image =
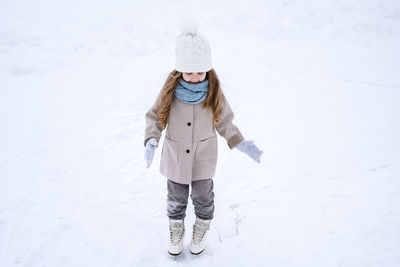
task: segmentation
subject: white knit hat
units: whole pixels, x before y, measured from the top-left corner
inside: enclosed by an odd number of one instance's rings
[[[175,52],[176,54],[175,69],[180,72],[206,72],[212,69],[211,52],[211,48],[210,44],[208,40],[203,34],[198,31],[199,25],[197,21],[191,17],[187,17],[187,18],[181,21],[180,26],[181,34],[179,34],[176,40]]]

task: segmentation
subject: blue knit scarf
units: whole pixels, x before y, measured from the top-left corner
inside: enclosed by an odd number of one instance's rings
[[[206,99],[208,92],[208,88],[209,82],[207,79],[201,82],[197,83],[191,83],[187,82],[181,77],[178,84],[175,89],[174,95],[180,100],[187,103],[194,104],[200,103],[204,101]]]

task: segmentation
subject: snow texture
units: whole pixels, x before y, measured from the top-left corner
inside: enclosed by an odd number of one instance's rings
[[[142,266],[297,266],[352,267],[356,266],[393,267],[400,266],[400,41],[400,2],[392,0],[347,1],[343,0],[193,1],[51,1],[0,1],[0,266]],[[222,87],[235,113],[235,122],[247,140],[251,139],[263,152],[260,165],[238,150],[230,150],[223,138],[219,136],[219,155],[217,173],[214,178],[215,208],[207,249],[198,256],[190,255],[189,248],[191,233],[187,232],[182,254],[176,258],[168,255],[167,181],[158,171],[161,149],[157,149],[152,166],[147,170],[143,155],[144,115],[154,101],[174,64],[174,46],[181,14],[191,14],[199,20],[199,29],[211,42],[214,67],[220,78]],[[196,220],[190,199],[185,223],[188,230]]]

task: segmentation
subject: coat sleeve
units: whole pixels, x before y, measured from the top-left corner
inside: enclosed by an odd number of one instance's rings
[[[233,149],[238,143],[244,139],[241,132],[235,124],[233,124],[234,114],[224,94],[222,92],[222,97],[220,113],[221,120],[215,125],[215,127],[217,131],[221,136],[225,138],[230,149]]]
[[[144,146],[146,146],[146,144],[147,140],[153,137],[157,139],[158,145],[160,142],[161,134],[164,129],[159,122],[158,110],[158,106],[160,98],[161,97],[157,97],[157,99],[151,108],[146,112],[145,117],[145,127],[144,142]]]

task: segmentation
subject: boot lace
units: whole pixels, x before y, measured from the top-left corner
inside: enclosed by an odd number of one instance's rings
[[[184,232],[184,227],[183,223],[171,223],[169,229],[170,227],[170,237],[171,243],[175,245],[179,243],[183,236]]]
[[[200,243],[202,240],[206,232],[209,228],[209,225],[205,223],[201,222],[196,222],[193,226],[193,242],[196,244]]]

